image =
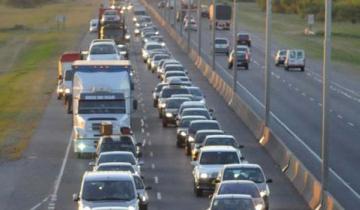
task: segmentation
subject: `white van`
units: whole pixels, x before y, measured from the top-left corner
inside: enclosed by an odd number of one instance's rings
[[[301,72],[305,70],[305,54],[304,50],[296,49],[290,49],[286,51],[286,58],[284,64],[284,66],[285,70],[289,70],[291,68],[300,68]]]

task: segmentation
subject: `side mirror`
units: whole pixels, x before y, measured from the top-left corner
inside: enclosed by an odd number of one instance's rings
[[[242,156],[241,158],[240,156],[240,160],[243,161],[246,159]]]
[[[147,186],[146,185],[145,190],[152,190],[152,187],[151,186]]]
[[[266,183],[273,183],[273,180],[272,179],[268,179],[267,178]]]
[[[141,158],[142,156],[142,152],[138,152],[137,155],[138,158]]]
[[[210,113],[214,113],[215,110],[211,108],[209,110]]]
[[[133,100],[133,109],[136,110],[137,110],[138,106],[138,101],[137,100]]]
[[[73,194],[72,198],[74,202],[78,202],[80,200],[79,195],[75,193],[76,194]]]

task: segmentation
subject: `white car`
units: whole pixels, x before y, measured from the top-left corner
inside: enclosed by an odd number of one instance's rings
[[[226,53],[224,54],[229,55],[229,40],[226,38],[222,37],[219,37],[215,38],[215,44],[214,49],[215,47],[215,53]]]
[[[97,32],[98,28],[98,19],[93,19],[90,21],[89,32]]]
[[[284,64],[284,69],[286,70],[290,70],[290,68],[300,68],[301,72],[305,70],[305,54],[304,50],[296,49],[291,49],[286,51],[286,58]]]
[[[78,205],[78,210],[99,209],[128,209],[139,210],[139,202],[135,182],[132,174],[125,172],[103,171],[105,172],[86,172],[83,176],[81,184],[80,193],[73,195],[73,199]]]
[[[144,45],[144,46],[142,50],[142,57],[144,61],[145,62],[146,62],[149,55],[149,52],[154,50],[163,49],[164,49],[164,45],[163,47],[160,43],[150,41],[148,42]]]
[[[121,57],[118,51],[117,46],[110,42],[99,42],[92,44],[89,49],[87,60],[121,60]]]

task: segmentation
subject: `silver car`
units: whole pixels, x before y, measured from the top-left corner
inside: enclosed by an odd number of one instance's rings
[[[194,191],[197,197],[202,196],[203,190],[213,191],[215,188],[215,181],[220,171],[224,165],[229,164],[239,164],[243,162],[243,158],[241,152],[233,147],[229,146],[207,146],[200,149],[199,156],[198,160],[191,162],[194,167],[193,171],[194,185]]]
[[[105,171],[107,172],[86,172],[84,173],[79,194],[74,194],[73,199],[78,205],[78,210],[98,209],[102,209],[106,207],[113,209],[121,209],[122,206],[128,209],[139,210],[139,204],[136,187],[133,176],[129,173],[123,172]]]
[[[229,48],[230,48],[229,44],[229,40],[227,38],[221,37],[222,38],[219,37],[215,38],[215,44],[214,49],[215,47],[215,53],[226,53],[224,54],[229,55]]]
[[[142,210],[146,210],[148,209],[149,197],[147,191],[148,190],[153,189],[150,187],[145,185],[142,179],[139,175],[133,175],[134,181],[135,181],[136,189],[139,199],[139,209]]]

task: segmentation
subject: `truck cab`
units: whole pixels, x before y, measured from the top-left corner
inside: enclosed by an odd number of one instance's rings
[[[76,61],[73,65],[74,74],[73,83],[73,94],[72,98],[73,110],[73,130],[74,152],[80,157],[85,153],[95,154],[97,143],[101,135],[100,128],[103,122],[112,123],[113,133],[118,133],[122,127],[131,127],[131,114],[137,107],[137,101],[133,99],[130,74],[131,68],[130,61],[126,60],[120,61]]]
[[[68,97],[71,95],[72,89],[72,78],[73,74],[72,69],[72,63],[77,60],[81,60],[81,54],[78,52],[64,52],[60,57],[58,64],[58,74],[57,93],[57,97],[60,101],[60,99],[64,98],[66,105]]]

